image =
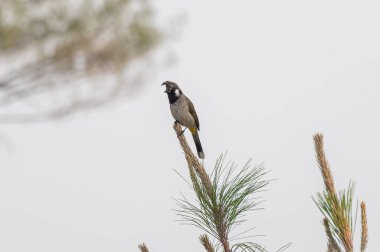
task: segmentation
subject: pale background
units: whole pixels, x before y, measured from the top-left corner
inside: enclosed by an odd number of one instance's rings
[[[310,198],[324,187],[314,157],[312,136],[316,131],[325,133],[326,149],[338,188],[347,187],[349,180],[354,179],[357,184],[356,196],[368,204],[369,238],[368,252],[380,251],[379,154],[380,132],[380,1],[186,1],[155,1],[160,22],[181,14],[186,20],[180,36],[173,43],[177,64],[156,73],[142,91],[119,108],[63,121],[25,125],[0,125],[0,252],[105,251],[137,251],[137,243],[146,242],[151,251],[204,251],[197,239],[202,232],[196,228],[180,225],[172,209],[177,207],[173,199],[183,192],[191,196],[186,185],[173,169],[187,177],[186,165],[172,128],[172,122],[167,99],[160,84],[166,80],[176,81],[195,104],[201,123],[201,138],[205,152],[207,169],[211,169],[218,155],[228,150],[228,158],[240,164],[252,157],[255,164],[263,163],[269,171],[268,179],[276,179],[262,195],[265,199],[264,210],[253,212],[245,227],[256,227],[251,234],[266,236],[251,238],[273,251],[290,241],[294,244],[287,251],[325,251],[325,236],[321,222],[321,215]],[[361,229],[358,225],[356,232],[358,238]]]

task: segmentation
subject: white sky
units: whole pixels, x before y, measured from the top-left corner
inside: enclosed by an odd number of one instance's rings
[[[357,182],[356,197],[367,202],[370,238],[368,252],[380,251],[380,205],[379,201],[380,85],[380,2],[376,1],[219,1],[191,1],[157,0],[156,4],[162,21],[185,12],[187,21],[174,49],[177,59],[177,64],[153,77],[140,94],[120,108],[73,120],[21,126],[0,124],[0,251],[76,252],[137,251],[137,243],[146,242],[151,251],[204,251],[197,239],[202,232],[194,227],[180,226],[172,209],[176,208],[173,197],[178,197],[181,191],[191,196],[186,185],[173,169],[187,177],[186,165],[172,128],[172,122],[167,99],[160,84],[165,80],[177,81],[196,106],[201,125],[200,135],[206,156],[205,165],[211,170],[218,155],[228,150],[228,158],[240,164],[252,157],[255,164],[263,163],[269,171],[268,179],[276,179],[262,195],[265,199],[264,210],[253,212],[244,227],[256,227],[251,234],[267,236],[250,238],[273,251],[290,241],[294,244],[287,251],[325,251],[325,235],[320,221],[322,217],[311,199],[323,186],[313,153],[312,134],[322,131],[325,135],[326,149],[338,188],[345,188],[351,178]],[[358,225],[356,233],[358,239],[360,230]]]

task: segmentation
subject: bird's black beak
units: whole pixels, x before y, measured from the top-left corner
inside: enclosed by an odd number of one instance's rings
[[[164,83],[160,85],[162,86],[166,85],[165,86],[167,85]],[[164,93],[168,93],[167,89],[166,91],[165,89]]]

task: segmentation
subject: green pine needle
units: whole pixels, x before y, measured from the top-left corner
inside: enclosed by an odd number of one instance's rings
[[[193,187],[196,197],[196,203],[192,203],[183,196],[177,202],[179,208],[176,212],[186,224],[194,225],[219,240],[227,237],[227,240],[232,229],[245,221],[244,217],[247,213],[255,208],[260,202],[254,200],[252,196],[261,191],[269,182],[263,178],[266,173],[262,166],[251,167],[251,159],[239,170],[237,166],[229,162],[224,165],[225,155],[221,155],[217,161],[214,169],[210,175],[210,180],[212,185],[210,194],[198,174],[190,169],[190,175],[192,179]],[[240,243],[234,245],[234,251],[240,250],[241,251],[265,251],[262,247],[253,243]]]
[[[318,193],[316,198],[313,197],[313,200],[321,212],[327,220],[333,237],[342,248],[344,248],[344,236],[347,231],[347,227],[351,232],[351,237],[352,239],[355,231],[356,218],[357,214],[357,206],[355,211],[352,210],[354,192],[355,188],[355,184],[351,181],[348,186],[348,190],[343,190],[338,193],[338,195],[327,192]]]

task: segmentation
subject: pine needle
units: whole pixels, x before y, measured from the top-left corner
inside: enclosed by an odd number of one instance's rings
[[[238,251],[266,251],[262,247],[257,244],[249,242],[235,244],[230,247],[231,237],[231,231],[237,226],[245,222],[244,216],[250,211],[256,208],[260,201],[256,201],[256,194],[261,191],[269,182],[263,178],[266,173],[262,166],[251,167],[251,159],[241,168],[231,162],[225,163],[225,155],[221,155],[217,161],[213,170],[209,175],[206,171],[203,165],[199,160],[192,152],[183,134],[181,134],[181,127],[178,123],[174,123],[174,128],[187,162],[191,180],[196,197],[196,203],[192,203],[184,197],[176,201],[179,207],[177,213],[185,223],[193,225],[199,228],[219,241],[220,245],[225,252]],[[205,245],[206,239],[201,242]],[[239,236],[233,238],[239,240]]]

